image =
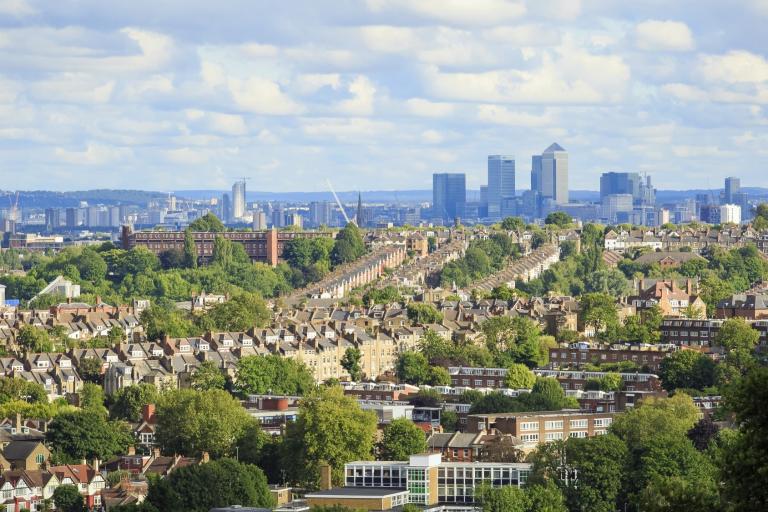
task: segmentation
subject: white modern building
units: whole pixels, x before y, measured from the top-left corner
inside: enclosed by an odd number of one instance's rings
[[[732,223],[733,224],[741,224],[741,208],[739,205],[731,204],[725,204],[720,206],[720,224]]]
[[[234,219],[241,219],[244,217],[246,209],[246,183],[244,180],[240,180],[235,182],[232,188],[232,207],[231,214]]]

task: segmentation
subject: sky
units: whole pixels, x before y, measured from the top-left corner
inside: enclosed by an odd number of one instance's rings
[[[153,0],[0,0],[0,189],[72,190],[98,188],[129,188],[153,190],[225,189],[238,177],[249,177],[249,191],[323,191],[329,179],[337,190],[398,190],[431,188],[432,172],[466,172],[468,188],[477,188],[486,181],[486,156],[512,153],[516,158],[518,189],[529,188],[531,157],[556,141],[570,152],[570,189],[597,189],[600,174],[608,170],[647,172],[660,189],[718,188],[727,175],[741,176],[743,186],[768,186],[768,0],[645,0],[638,2],[607,0]]]

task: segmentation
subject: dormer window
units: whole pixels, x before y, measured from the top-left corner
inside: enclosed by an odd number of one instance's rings
[[[49,365],[48,361],[37,361],[36,366],[38,368],[48,368],[49,366]]]

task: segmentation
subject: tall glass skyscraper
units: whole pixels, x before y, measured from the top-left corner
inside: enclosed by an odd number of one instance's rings
[[[464,213],[466,201],[466,175],[462,173],[435,173],[433,176],[433,217],[437,218],[441,218],[445,221],[453,221],[456,217],[461,217]]]
[[[633,198],[633,202],[635,206],[651,206],[655,204],[655,190],[652,185],[650,177],[643,178],[639,173],[627,172],[608,172],[602,174],[600,180],[600,190],[601,200],[610,195],[623,194],[630,194]]]
[[[235,182],[232,188],[232,209],[231,211],[233,219],[239,220],[245,216],[246,206],[246,184],[245,180],[241,180]]]
[[[502,200],[515,197],[515,163],[514,156],[510,155],[490,155],[488,158],[487,171],[488,175],[487,180],[488,185],[487,190],[488,217],[495,219],[501,218],[502,214]]]
[[[542,199],[551,199],[556,204],[567,204],[569,200],[568,181],[568,153],[558,143],[553,143],[542,153],[541,160],[541,169],[540,192]]]
[[[736,177],[727,177],[725,181],[724,200],[725,204],[737,204],[736,195],[740,193],[740,179]]]

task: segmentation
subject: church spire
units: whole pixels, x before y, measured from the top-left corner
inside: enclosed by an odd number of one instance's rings
[[[362,193],[358,192],[358,201],[356,215],[356,223],[358,227],[362,227],[363,225],[363,216],[362,203],[361,194]]]

